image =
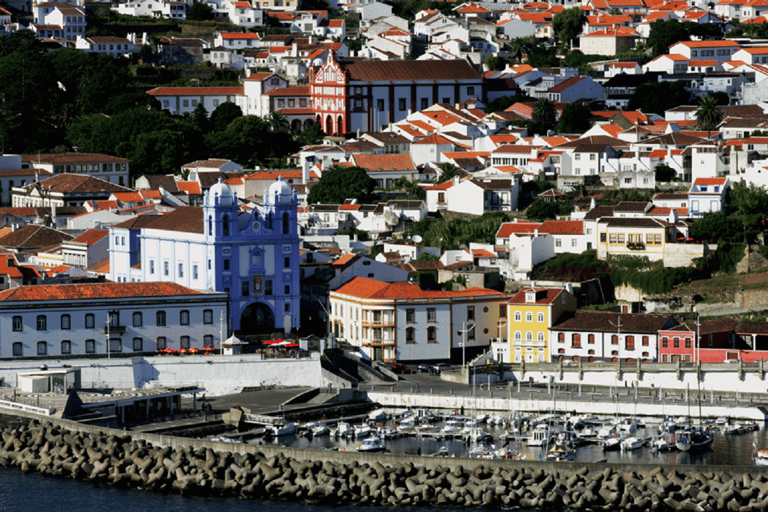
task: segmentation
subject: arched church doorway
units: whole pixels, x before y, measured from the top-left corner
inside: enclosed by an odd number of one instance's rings
[[[248,305],[243,311],[240,318],[240,334],[272,334],[275,330],[274,313],[268,305],[256,302]]]

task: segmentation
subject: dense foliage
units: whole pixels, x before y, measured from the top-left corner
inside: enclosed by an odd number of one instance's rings
[[[318,128],[295,134],[290,133],[284,119],[274,116],[264,120],[251,116],[242,116],[240,108],[231,103],[224,103],[208,118],[201,105],[189,116],[174,116],[160,109],[159,101],[145,93],[146,87],[178,82],[179,73],[160,70],[148,65],[136,65],[132,60],[101,57],[71,48],[47,51],[29,30],[0,37],[0,138],[5,153],[22,153],[77,150],[124,157],[130,159],[132,174],[175,173],[186,162],[213,157],[231,159],[247,167],[258,165],[265,167],[286,166],[288,156],[303,144],[316,142],[322,135]],[[187,66],[213,79],[237,79],[229,70],[212,70],[204,66]]]
[[[628,102],[628,110],[641,110],[645,113],[656,113],[659,115],[664,116],[665,111],[677,106],[689,104],[690,97],[690,93],[685,89],[685,85],[681,82],[661,81],[662,82],[645,83],[638,86]]]
[[[564,109],[560,117],[556,130],[559,133],[583,133],[589,130],[591,113],[589,107],[582,103],[574,102],[567,105]]]
[[[313,204],[341,204],[348,199],[356,199],[360,202],[369,202],[376,183],[367,173],[365,169],[356,166],[346,167],[335,165],[323,173],[318,183],[311,188],[308,197],[308,203]]]
[[[552,28],[562,47],[568,47],[571,42],[578,37],[586,23],[586,16],[583,9],[579,6],[575,6],[559,12],[552,18]]]
[[[442,251],[459,249],[461,245],[468,247],[471,242],[484,243],[494,243],[496,234],[502,223],[511,220],[507,213],[499,212],[488,212],[477,218],[467,219],[457,219],[437,221],[433,219],[426,219],[415,223],[411,231],[412,235],[421,235],[424,245],[440,247]]]

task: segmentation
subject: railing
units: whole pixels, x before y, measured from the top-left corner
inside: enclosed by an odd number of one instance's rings
[[[125,333],[127,329],[126,326],[106,326],[101,329],[101,331],[105,334],[121,334]]]
[[[633,243],[628,243],[627,242],[626,247],[631,250],[644,250],[646,245],[642,242],[635,242]]]

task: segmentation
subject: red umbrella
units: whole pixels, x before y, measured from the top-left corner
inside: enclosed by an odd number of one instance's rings
[[[263,342],[263,345],[271,345],[282,344],[284,340],[280,339],[275,339],[277,340],[271,340]]]
[[[189,349],[189,353],[191,353],[195,354],[199,352],[199,349],[195,347]]]
[[[290,348],[298,348],[299,346],[298,344],[294,343],[288,343],[283,346]]]

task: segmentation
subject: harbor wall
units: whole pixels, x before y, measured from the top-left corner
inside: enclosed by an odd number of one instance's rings
[[[505,413],[512,411],[535,413],[554,411],[562,413],[586,413],[609,416],[616,415],[631,417],[676,417],[693,415],[699,416],[699,405],[660,403],[615,403],[608,395],[583,393],[581,397],[576,394],[570,399],[530,399],[510,398],[506,392],[498,391],[493,394],[485,391],[484,396],[470,396],[431,394],[427,388],[418,393],[386,393],[374,391],[368,392],[369,399],[386,407],[399,409],[420,408],[432,409],[497,411]],[[726,406],[701,403],[701,415],[705,418],[714,418],[723,417],[761,421],[768,420],[762,409],[751,406]]]
[[[481,467],[514,469],[532,468],[554,471],[575,466],[567,462],[528,460],[467,458],[459,457],[430,457],[410,454],[368,453],[353,451],[319,450],[263,444],[232,443],[203,439],[187,438],[140,432],[127,432],[123,430],[94,426],[55,417],[46,417],[24,411],[7,411],[0,409],[0,413],[42,421],[75,432],[108,436],[112,435],[120,437],[128,435],[135,441],[144,441],[155,446],[177,450],[187,450],[210,449],[220,452],[262,454],[266,457],[282,456],[308,462],[331,462],[345,464],[382,464],[386,466],[409,464],[433,469],[442,467],[467,469],[471,470]],[[599,472],[609,469],[616,472],[633,471],[648,471],[660,468],[666,471],[679,470],[686,467],[678,464],[660,464],[585,462],[579,461],[578,468],[585,467],[592,471]],[[727,471],[734,473],[768,474],[768,466],[747,466],[707,465],[707,471]],[[702,468],[690,465],[690,470]]]
[[[324,380],[318,353],[311,353],[309,358],[293,359],[263,358],[261,354],[228,356],[221,355],[197,356],[164,356],[148,357],[51,360],[46,362],[48,369],[68,367],[81,369],[81,388],[109,388],[132,389],[163,387],[195,386],[205,388],[209,395],[214,396],[238,392],[245,387],[277,385],[323,387]],[[7,385],[16,386],[18,373],[38,370],[42,362],[33,360],[0,361],[0,376]]]

